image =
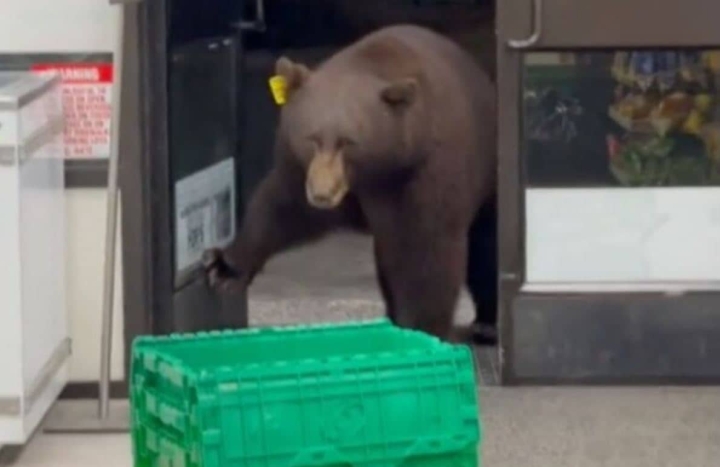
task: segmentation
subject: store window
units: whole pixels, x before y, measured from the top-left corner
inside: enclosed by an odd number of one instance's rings
[[[673,283],[684,289],[720,286],[720,112],[720,50],[627,50],[568,53],[532,53],[525,56],[523,81],[522,138],[523,161],[526,190],[526,220],[527,282],[542,286],[573,285],[598,289],[616,288],[665,290]]]
[[[527,54],[524,79],[524,119],[527,183],[532,187],[595,186],[642,187],[661,186],[695,186],[720,185],[720,51],[650,50],[646,51],[597,52],[556,54]]]

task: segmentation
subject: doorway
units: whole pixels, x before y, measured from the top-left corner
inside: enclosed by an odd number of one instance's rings
[[[198,263],[201,244],[204,248],[224,242],[219,228],[201,229],[202,225],[217,224],[218,200],[224,196],[225,206],[233,211],[233,216],[220,216],[234,225],[241,217],[249,198],[270,167],[278,110],[269,93],[267,81],[280,54],[311,67],[372,30],[396,23],[412,23],[429,27],[456,40],[476,57],[483,67],[494,73],[495,53],[492,3],[483,0],[419,1],[282,0],[276,1],[254,0],[242,4],[218,0],[211,5],[185,0],[167,0],[143,6],[144,55],[148,120],[146,139],[152,167],[151,187],[155,243],[151,249],[155,301],[152,331],[158,333],[211,329],[221,322],[239,326],[296,322],[358,319],[381,315],[383,307],[377,289],[370,238],[339,234],[314,245],[290,252],[269,263],[249,292],[250,313],[238,311],[238,298],[219,297],[209,292]],[[468,296],[461,299],[460,314],[467,322],[474,317]],[[340,274],[332,265],[345,264]]]

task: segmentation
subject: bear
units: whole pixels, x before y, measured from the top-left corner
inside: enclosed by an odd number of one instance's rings
[[[371,234],[378,282],[388,318],[398,326],[422,331],[445,340],[453,340],[452,323],[462,285],[467,281],[477,310],[477,323],[493,328],[496,319],[497,283],[492,276],[494,248],[487,225],[494,212],[496,185],[496,94],[491,78],[468,53],[447,38],[424,27],[401,24],[378,29],[331,56],[314,69],[282,57],[276,61],[276,74],[285,80],[287,96],[280,113],[275,142],[273,167],[252,195],[234,243],[222,250],[208,250],[203,257],[209,284],[220,291],[245,290],[270,257],[289,248],[317,240],[335,229],[350,228]],[[479,268],[469,264],[468,258],[481,263]],[[480,338],[492,339],[491,333]]]

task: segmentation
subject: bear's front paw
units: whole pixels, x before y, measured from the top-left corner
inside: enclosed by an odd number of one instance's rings
[[[231,264],[221,250],[217,249],[211,249],[204,252],[202,258],[202,262],[206,275],[207,283],[210,288],[222,293],[243,292],[246,287],[246,280],[236,267]]]

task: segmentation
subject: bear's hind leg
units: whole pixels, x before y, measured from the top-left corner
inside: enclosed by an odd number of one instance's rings
[[[453,319],[458,298],[465,278],[467,255],[467,238],[463,235],[458,235],[453,238],[430,238],[422,243],[416,238],[412,240],[394,244],[395,249],[382,249],[384,255],[391,250],[391,258],[383,263],[388,265],[386,272],[388,282],[392,291],[395,307],[396,322],[399,326],[421,330],[445,340],[454,340],[453,329]]]
[[[493,198],[479,212],[474,221],[469,233],[469,250],[467,266],[467,286],[473,301],[476,313],[472,334],[474,342],[479,345],[493,345],[497,343],[498,276],[497,225],[497,207]]]
[[[394,299],[393,301],[392,293],[385,269],[382,263],[379,244],[377,240],[374,240],[374,255],[376,274],[380,291],[386,308],[385,312],[387,317],[393,322],[396,323],[396,317]]]

